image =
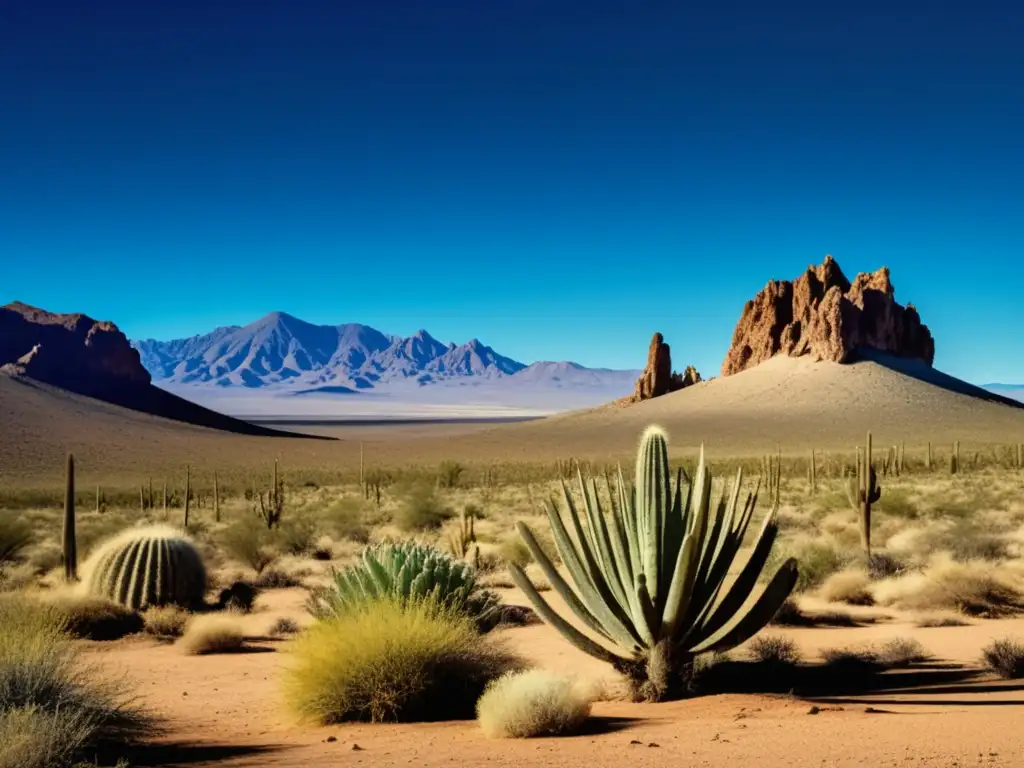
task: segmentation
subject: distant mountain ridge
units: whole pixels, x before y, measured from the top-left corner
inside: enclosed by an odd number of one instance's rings
[[[148,339],[131,341],[154,382],[164,386],[191,385],[211,387],[241,387],[301,393],[318,392],[335,394],[407,385],[478,384],[508,380],[531,387],[629,387],[639,371],[586,368],[571,362],[540,362],[528,365],[502,355],[475,338],[463,344],[442,343],[423,330],[405,338],[385,333],[363,324],[315,325],[283,312],[273,312],[248,325],[219,327],[204,335],[166,341]]]

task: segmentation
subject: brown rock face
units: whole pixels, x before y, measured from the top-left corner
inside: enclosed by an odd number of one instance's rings
[[[672,372],[670,346],[665,342],[662,333],[655,333],[650,344],[647,363],[635,386],[634,394],[624,400],[629,403],[650,399],[681,389],[701,381],[700,373],[691,365],[681,374]]]
[[[141,363],[138,351],[131,347],[127,338],[113,323],[94,320],[83,314],[56,314],[16,302],[0,308],[0,366],[38,381],[82,394],[103,399],[113,399],[118,393],[150,384],[151,378]]]
[[[888,268],[884,267],[873,273],[859,273],[851,284],[832,256],[826,256],[821,266],[808,268],[805,274],[793,281],[770,281],[744,308],[722,367],[722,375],[727,376],[755,366],[777,354],[796,356],[808,355],[816,359],[843,363],[852,361],[856,349],[867,348],[902,357],[917,358],[931,366],[934,359],[934,340],[913,305],[902,306],[896,302]]]

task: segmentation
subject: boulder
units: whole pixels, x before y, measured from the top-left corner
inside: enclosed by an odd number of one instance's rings
[[[746,303],[733,335],[732,344],[722,365],[722,375],[727,376],[755,366],[778,354],[847,363],[854,360],[858,349],[872,349],[896,356],[917,359],[931,366],[934,359],[934,340],[914,307],[897,303],[888,267],[882,267],[874,273],[859,273],[851,284],[830,254],[818,267],[810,266],[805,273],[793,281],[771,281],[751,300]]]

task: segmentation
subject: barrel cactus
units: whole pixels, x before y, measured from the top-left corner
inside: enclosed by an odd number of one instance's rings
[[[414,599],[432,599],[445,606],[473,618],[482,629],[491,625],[499,608],[497,596],[479,587],[476,581],[476,571],[471,565],[435,548],[410,541],[399,543],[385,543],[366,548],[357,562],[343,569],[332,571],[333,583],[331,587],[313,591],[306,606],[313,617],[324,618],[344,613],[366,602],[383,598],[393,598],[403,601]]]
[[[770,621],[792,590],[797,580],[797,563],[791,558],[781,565],[752,606],[743,610],[767,562],[777,531],[777,505],[766,517],[745,565],[737,570],[732,566],[742,545],[756,505],[756,488],[741,505],[742,470],[737,472],[734,486],[713,505],[711,498],[712,479],[702,451],[694,479],[680,471],[673,489],[665,434],[659,427],[649,427],[644,433],[637,458],[635,488],[628,487],[619,469],[617,499],[608,483],[612,514],[605,514],[596,483],[578,473],[584,516],[563,482],[562,489],[572,535],[553,500],[547,509],[557,549],[576,587],[569,586],[524,522],[516,524],[522,539],[552,585],[579,622],[573,625],[546,602],[519,566],[510,565],[511,575],[541,616],[579,649],[612,665],[629,678],[636,698],[655,702],[689,693],[696,655],[727,650],[745,642]]]
[[[168,526],[155,525],[130,529],[102,544],[84,565],[83,587],[88,594],[109,599],[134,610],[142,610],[150,606],[173,604],[185,608],[194,608],[202,605],[207,586],[206,572],[201,555],[191,540],[179,530]]]

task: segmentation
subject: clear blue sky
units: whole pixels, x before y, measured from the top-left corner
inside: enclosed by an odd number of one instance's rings
[[[82,311],[117,322],[131,337],[173,338],[249,321],[278,308],[317,323],[360,321],[399,335],[424,327],[444,341],[478,338],[520,361],[569,358],[591,366],[640,367],[652,332],[660,329],[672,345],[676,363],[716,374],[743,303],[771,277],[790,278],[831,252],[849,274],[889,264],[900,301],[913,300],[937,337],[937,367],[973,381],[1024,381],[1024,45],[1024,10],[1009,2],[941,4],[862,3],[469,1],[296,2],[0,0],[0,302],[18,299],[58,311]]]

